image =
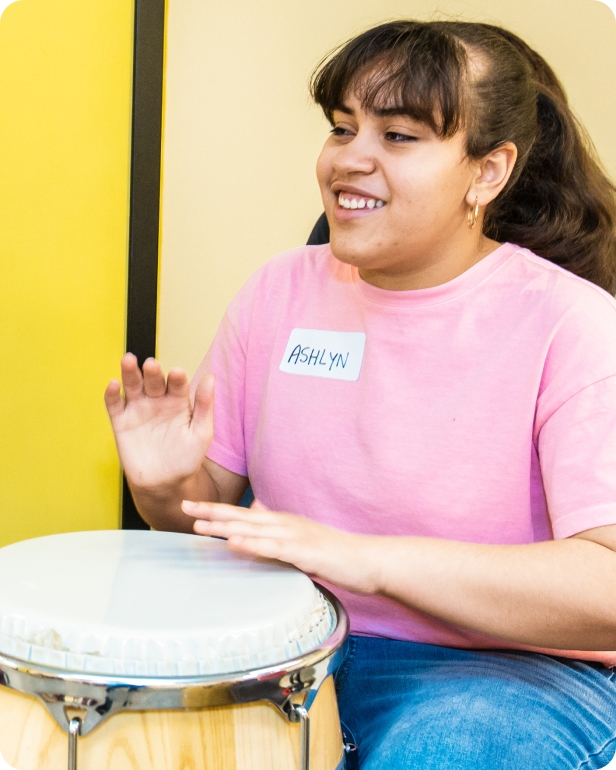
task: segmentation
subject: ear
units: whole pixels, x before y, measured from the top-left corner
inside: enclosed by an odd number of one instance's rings
[[[466,201],[469,207],[473,207],[478,199],[479,206],[483,208],[496,198],[505,186],[511,175],[517,158],[517,146],[511,142],[506,142],[489,153],[477,162],[477,173],[467,194]]]

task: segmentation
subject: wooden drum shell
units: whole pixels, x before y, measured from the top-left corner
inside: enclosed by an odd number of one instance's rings
[[[187,711],[168,710],[118,713],[106,720],[91,733],[78,740],[78,770],[294,770],[300,766],[300,729],[298,724],[291,724],[271,704],[260,702]],[[14,770],[66,770],[68,758],[68,737],[37,698],[0,686],[0,756]],[[311,737],[311,770],[336,770],[342,758],[342,740],[333,680],[330,675],[323,683],[310,709]]]

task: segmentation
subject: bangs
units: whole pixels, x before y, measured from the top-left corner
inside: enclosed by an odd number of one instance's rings
[[[465,99],[468,68],[468,59],[463,45],[450,34],[419,22],[404,21],[385,24],[372,29],[353,39],[326,57],[312,75],[310,88],[313,99],[323,110],[331,124],[334,111],[344,107],[344,101],[351,94],[357,97],[363,109],[376,114],[394,112],[404,114],[427,125],[441,138],[451,137],[465,125]]]

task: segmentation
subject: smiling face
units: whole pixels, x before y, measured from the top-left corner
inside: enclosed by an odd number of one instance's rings
[[[318,159],[317,175],[330,228],[332,253],[341,261],[357,266],[363,279],[386,288],[418,288],[450,280],[492,249],[484,241],[480,226],[470,231],[467,223],[467,214],[475,199],[473,186],[480,172],[480,164],[467,158],[464,131],[458,131],[453,137],[442,139],[430,128],[406,115],[386,110],[365,111],[357,97],[348,95],[343,104],[333,115],[333,129]]]

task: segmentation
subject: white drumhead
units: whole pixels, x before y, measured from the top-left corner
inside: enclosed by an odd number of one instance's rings
[[[13,657],[76,672],[146,676],[173,676],[225,674],[281,663],[317,647],[334,631],[335,612],[307,576],[291,566],[232,553],[224,541],[184,534],[143,531],[98,531],[56,535],[20,542],[0,549],[0,651]]]

